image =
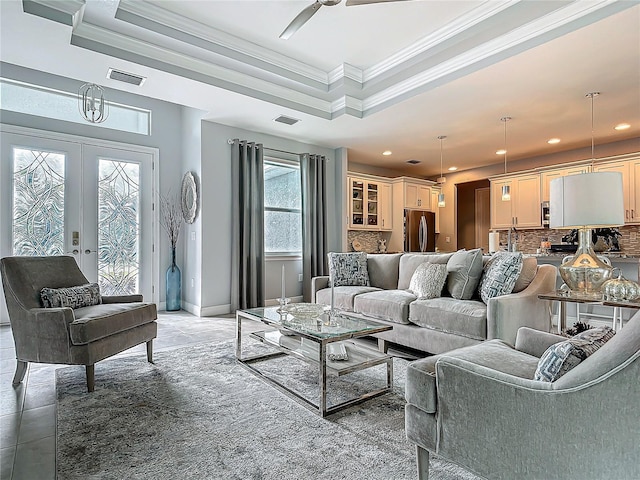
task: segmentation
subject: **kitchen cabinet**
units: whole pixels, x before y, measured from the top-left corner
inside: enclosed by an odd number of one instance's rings
[[[426,185],[409,182],[404,182],[404,207],[407,208],[431,210],[431,187]]]
[[[542,228],[541,209],[541,190],[540,185],[541,179],[540,174],[515,175],[491,180],[491,229],[508,229],[512,227],[523,229],[536,228]],[[502,189],[503,185],[508,185],[510,189],[511,201],[502,201]]]
[[[582,165],[568,168],[562,168],[545,171],[541,173],[541,178],[542,192],[541,201],[546,202],[550,201],[550,182],[554,179],[570,175],[586,173],[590,173],[590,165]]]
[[[391,230],[392,226],[391,209],[391,184],[387,182],[378,182],[368,179],[357,177],[349,177],[349,187],[348,191],[350,196],[349,205],[349,220],[348,225],[350,229],[375,230]]]
[[[594,165],[593,172],[618,172],[622,174],[623,184],[623,194],[625,213],[625,224],[636,224],[640,223],[640,159],[633,159],[614,162],[607,162]]]

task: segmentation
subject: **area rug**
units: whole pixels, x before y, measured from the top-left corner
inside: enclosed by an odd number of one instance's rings
[[[105,360],[96,365],[95,392],[87,393],[83,367],[58,369],[56,376],[57,400],[57,476],[59,480],[88,479],[189,479],[286,480],[291,479],[400,480],[416,478],[414,447],[406,440],[404,432],[404,382],[407,361],[394,358],[394,391],[323,419],[246,370],[235,361],[233,341],[157,352],[154,365],[147,363],[144,355]],[[261,363],[267,373],[285,378],[311,398],[317,394],[317,370],[297,359],[283,358]],[[331,403],[383,381],[385,371],[383,365],[334,380],[329,384]],[[478,480],[475,476],[455,465],[435,457],[431,459],[430,480]],[[254,350],[266,347],[252,345]]]

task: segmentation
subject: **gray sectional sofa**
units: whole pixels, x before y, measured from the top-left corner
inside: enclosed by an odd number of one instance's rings
[[[334,304],[336,308],[354,315],[370,318],[393,326],[393,330],[377,334],[382,350],[390,342],[434,354],[480,343],[486,340],[500,339],[514,345],[518,329],[524,326],[549,332],[550,324],[549,302],[537,299],[538,294],[555,290],[557,270],[553,265],[538,265],[535,257],[524,258],[523,266],[512,293],[489,298],[486,304],[476,294],[469,300],[458,299],[448,296],[446,284],[441,297],[420,300],[409,288],[412,276],[421,263],[448,263],[454,254],[406,254],[369,254],[366,261],[370,286],[334,286]],[[331,290],[328,276],[312,278],[312,298],[316,303],[331,304]],[[489,257],[483,257],[484,265]]]

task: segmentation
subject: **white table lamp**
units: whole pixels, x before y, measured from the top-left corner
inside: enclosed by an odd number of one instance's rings
[[[550,228],[565,229],[579,229],[579,244],[575,255],[564,262],[559,269],[561,277],[573,293],[591,297],[601,295],[602,284],[612,276],[612,268],[598,258],[591,246],[591,228],[599,228],[616,227],[624,224],[624,208],[622,174],[618,172],[597,172],[560,177],[550,182]]]

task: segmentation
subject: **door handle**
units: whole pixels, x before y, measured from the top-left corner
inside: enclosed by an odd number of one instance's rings
[[[625,210],[625,217],[628,221],[629,217],[629,210],[627,210],[629,209]]]
[[[84,253],[87,254],[94,253],[98,252],[93,250],[87,249],[85,249]]]
[[[78,249],[73,249],[75,250],[65,252],[68,254],[71,253],[74,255],[76,255],[80,253]]]

